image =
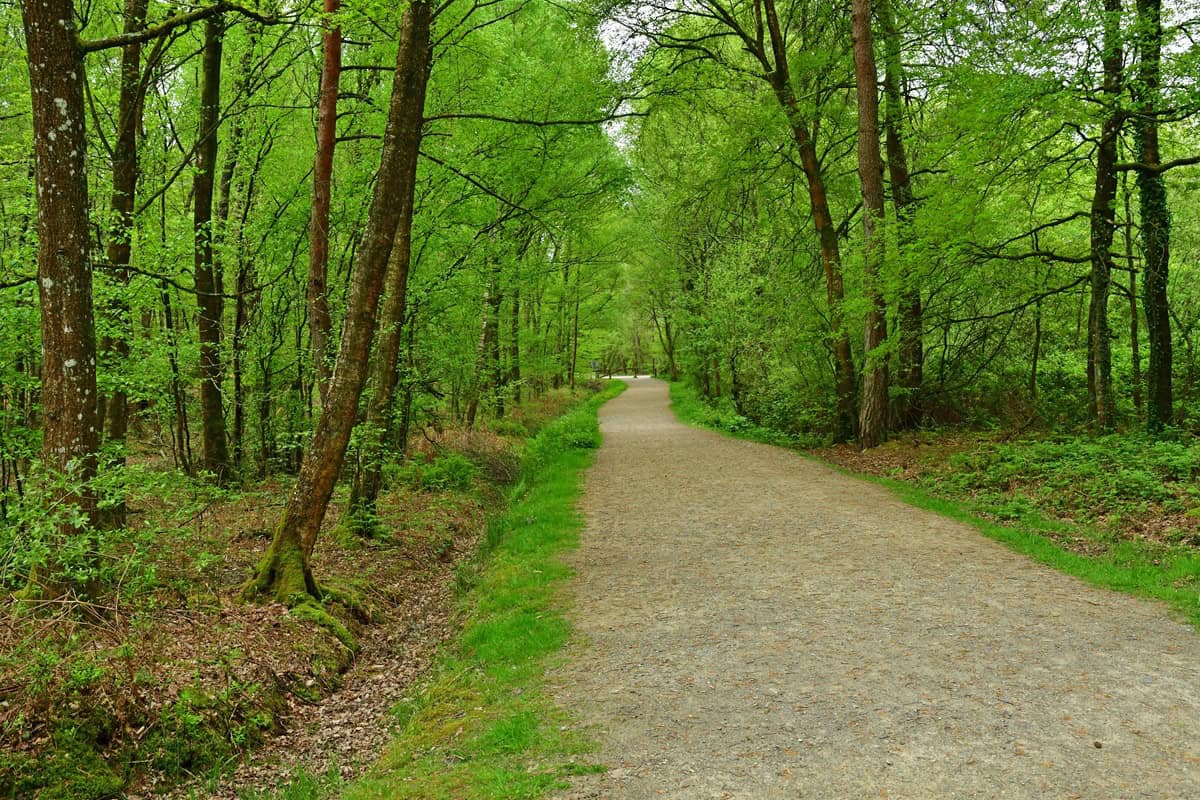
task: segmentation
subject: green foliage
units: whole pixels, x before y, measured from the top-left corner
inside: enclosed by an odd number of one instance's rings
[[[34,463],[19,494],[10,495],[0,527],[0,586],[11,589],[21,588],[35,572],[39,582],[48,585],[64,585],[106,593],[118,590],[126,599],[144,594],[160,584],[150,553],[163,538],[187,536],[187,527],[158,527],[136,526],[114,529],[98,529],[89,525],[77,506],[60,499],[83,491],[85,484],[71,473],[56,476]],[[98,474],[87,484],[98,497],[101,510],[124,500],[136,503],[171,503],[171,511],[163,519],[185,523],[200,516],[213,503],[230,496],[229,492],[206,482],[192,480],[179,473],[102,461]]]
[[[491,421],[490,427],[496,434],[508,437],[524,438],[530,434],[526,426],[518,420],[505,419]]]
[[[785,432],[754,423],[725,404],[706,402],[699,392],[684,382],[673,382],[669,387],[673,410],[682,421],[754,441],[786,447],[802,447],[815,446],[819,441],[807,436]]]
[[[411,459],[398,470],[398,478],[413,488],[434,491],[462,491],[470,488],[477,469],[470,459],[458,452],[447,452],[439,455],[430,462],[425,464],[420,454]]]
[[[996,508],[1010,506],[1062,518],[1099,522],[1113,516],[1164,512],[1181,512],[1200,504],[1200,492],[1195,483],[1200,474],[1200,443],[1191,437],[1183,441],[1172,441],[1135,434],[1116,434],[1102,437],[1068,436],[980,444],[967,452],[951,456],[944,466],[931,465],[920,481],[937,493],[960,498],[986,496],[998,498]],[[1020,518],[1010,511],[996,511],[1003,518]]]

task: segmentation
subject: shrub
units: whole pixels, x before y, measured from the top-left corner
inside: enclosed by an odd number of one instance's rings
[[[421,457],[415,457],[399,471],[400,478],[414,488],[433,491],[464,490],[469,489],[477,469],[470,459],[458,452],[448,452],[438,456],[431,462],[425,463]]]

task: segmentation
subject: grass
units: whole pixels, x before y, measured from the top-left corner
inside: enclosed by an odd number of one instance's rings
[[[582,475],[600,443],[597,415],[600,406],[624,389],[624,383],[612,382],[601,392],[542,429],[525,447],[521,478],[511,494],[508,509],[491,520],[479,557],[460,572],[462,631],[447,648],[422,688],[395,709],[399,731],[369,775],[351,784],[301,774],[272,794],[247,797],[295,800],[316,800],[336,795],[346,800],[485,800],[541,798],[553,789],[565,788],[568,775],[602,770],[588,759],[592,744],[572,728],[568,716],[543,692],[543,676],[569,638],[570,629],[563,612],[562,584],[571,572],[559,557],[576,545],[583,521],[575,509],[582,489]]]
[[[1103,500],[1125,509],[1143,502],[1144,496],[1128,496],[1131,487],[1146,486],[1145,492],[1160,494],[1163,483],[1174,475],[1186,484],[1177,495],[1189,496],[1194,475],[1179,476],[1187,459],[1179,446],[1154,442],[1141,444],[1126,437],[1123,441],[1062,443],[1057,448],[1037,439],[995,447],[998,457],[957,456],[925,484],[859,473],[831,464],[837,470],[883,486],[908,503],[970,525],[985,535],[1037,561],[1100,587],[1162,601],[1200,629],[1200,551],[1190,545],[1120,537],[1111,525],[1100,528],[1091,517]],[[681,421],[744,439],[799,449],[803,443],[706,404],[693,389],[679,382],[670,385],[672,407]],[[1014,493],[1017,476],[1040,476],[1036,491]],[[1123,453],[1125,467],[1104,462]],[[1056,512],[1075,518],[1070,520],[1052,518]],[[1121,476],[1150,477],[1145,480],[1123,480]]]

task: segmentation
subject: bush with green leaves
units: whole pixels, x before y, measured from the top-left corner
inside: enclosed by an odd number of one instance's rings
[[[427,463],[422,455],[417,455],[397,470],[399,479],[415,489],[421,489],[429,491],[463,491],[470,488],[477,469],[474,463],[463,454],[455,452],[445,452]]]

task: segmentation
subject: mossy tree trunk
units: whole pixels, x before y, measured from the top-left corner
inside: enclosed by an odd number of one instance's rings
[[[1096,179],[1090,215],[1091,241],[1090,303],[1089,307],[1087,368],[1089,409],[1097,427],[1104,431],[1115,426],[1115,404],[1112,381],[1111,342],[1108,309],[1111,286],[1112,256],[1111,251],[1115,230],[1115,204],[1117,188],[1116,167],[1118,140],[1124,121],[1124,113],[1119,106],[1119,95],[1121,91],[1123,55],[1120,26],[1121,0],[1105,0],[1103,65],[1104,73],[1103,87],[1105,114],[1096,151]]]
[[[135,197],[139,174],[137,139],[142,126],[142,113],[145,90],[141,80],[141,42],[133,42],[122,47],[117,124],[111,158],[112,182],[111,211],[113,215],[106,255],[116,280],[127,285],[130,278]],[[124,371],[129,356],[132,331],[129,302],[121,293],[110,304],[110,324],[118,330],[116,334],[103,337],[100,355],[108,355],[115,372]],[[124,451],[128,424],[128,398],[123,387],[117,386],[99,407],[98,418],[99,426],[116,449],[115,459],[122,465],[126,459]],[[125,0],[123,33],[132,34],[145,28],[149,0]],[[119,528],[125,526],[126,506],[123,498],[103,513],[106,527]]]
[[[203,468],[214,475],[218,482],[224,483],[232,476],[224,414],[222,348],[223,297],[221,276],[214,262],[213,237],[213,203],[220,118],[221,67],[225,24],[220,14],[206,20],[205,28],[200,105],[199,141],[196,150],[196,164],[194,185],[195,285],[199,309],[197,325],[200,343],[201,386],[200,393],[203,442]]]
[[[1171,232],[1165,180],[1161,168],[1158,128],[1162,38],[1161,0],[1137,0],[1139,64],[1137,88],[1140,118],[1136,130],[1139,162],[1147,167],[1137,171],[1145,268],[1143,286],[1148,348],[1147,427],[1150,432],[1158,432],[1173,422],[1172,345],[1167,291]]]
[[[327,294],[328,290],[329,228],[333,163],[336,140],[337,111],[341,65],[342,36],[340,27],[327,18],[322,40],[322,66],[318,99],[317,145],[314,167],[312,206],[309,229],[310,253],[306,293],[310,340],[318,390],[321,400],[325,401],[330,375],[327,349],[331,323]],[[323,0],[323,11],[331,18],[340,11],[340,0]]]

